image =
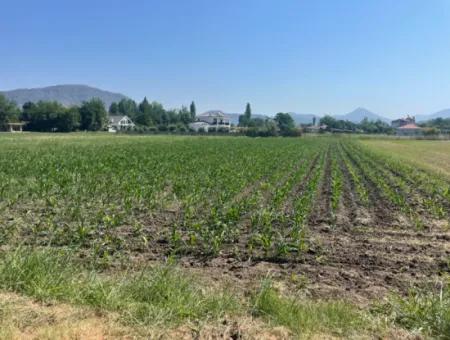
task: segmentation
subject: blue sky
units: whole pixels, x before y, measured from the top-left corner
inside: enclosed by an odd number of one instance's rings
[[[254,112],[267,113],[290,111],[305,113],[347,113],[360,105],[386,116],[429,113],[450,107],[450,0],[330,0],[326,1],[262,0],[131,0],[127,1],[111,0],[42,0],[38,1],[2,0],[0,27],[0,90],[73,83],[85,84],[123,93],[137,100],[147,97],[161,102],[168,107],[178,107],[194,99],[199,110],[220,109],[229,112],[242,112],[247,101],[251,103]]]

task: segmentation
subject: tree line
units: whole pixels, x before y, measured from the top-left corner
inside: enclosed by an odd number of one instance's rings
[[[123,99],[117,103],[116,102],[112,103],[109,109],[109,114],[114,115],[126,115],[132,119],[136,124],[144,129],[149,128],[157,129],[161,131],[172,130],[186,131],[187,125],[196,120],[196,107],[193,101],[188,109],[186,106],[182,106],[181,109],[165,109],[162,104],[155,101],[149,103],[146,96],[140,104],[131,99]]]
[[[53,101],[26,102],[20,109],[16,104],[0,94],[0,130],[6,130],[8,123],[23,121],[27,123],[25,129],[29,131],[51,132],[92,131],[106,130],[109,115],[127,115],[138,125],[138,129],[160,130],[161,131],[174,130],[186,131],[189,123],[195,121],[196,111],[195,103],[193,101],[188,109],[184,106],[180,109],[166,109],[158,102],[149,102],[146,97],[139,105],[133,99],[123,99],[119,102],[113,102],[107,111],[103,102],[99,98],[94,98],[77,106],[66,107],[60,103]]]
[[[394,129],[387,123],[380,120],[373,121],[365,118],[359,123],[355,123],[347,120],[339,120],[333,117],[326,115],[320,119],[319,124],[326,126],[325,130],[335,132],[361,133],[378,134],[390,134],[394,133]]]
[[[188,108],[184,106],[179,109],[165,109],[162,104],[155,101],[149,102],[146,97],[139,103],[127,98],[111,104],[108,110],[100,99],[95,98],[85,102],[78,106],[67,107],[55,101],[40,101],[36,103],[27,102],[20,108],[12,101],[0,94],[0,130],[5,130],[8,123],[23,121],[27,123],[25,129],[29,131],[51,132],[56,131],[60,132],[83,131],[100,131],[106,129],[109,115],[127,115],[136,123],[138,131],[160,131],[183,132],[188,131],[188,124],[196,120],[196,107],[193,101]],[[238,127],[248,136],[296,136],[301,134],[300,129],[296,125],[290,114],[280,112],[273,118],[267,118],[253,117],[250,103],[247,103],[244,114],[240,115]],[[355,123],[347,120],[339,120],[330,116],[325,116],[320,119],[319,125],[326,125],[326,131],[337,131],[353,133],[388,134],[394,133],[394,129],[388,124],[380,120],[371,121],[366,118],[359,123]],[[450,118],[437,118],[419,125],[434,131],[450,131]]]
[[[427,134],[450,133],[450,118],[436,118],[430,120],[426,122],[421,123],[418,125],[426,129],[425,132]]]
[[[252,117],[251,107],[250,103],[247,103],[244,114],[239,116],[239,122],[238,126],[242,128],[246,135],[252,137],[265,137],[282,135],[280,136],[297,136],[301,135],[301,130],[296,127],[293,119],[289,113],[277,113],[273,119],[266,117],[267,118]]]

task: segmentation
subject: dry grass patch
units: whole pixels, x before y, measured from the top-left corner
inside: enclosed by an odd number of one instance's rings
[[[116,323],[110,316],[104,315],[100,315],[90,310],[72,306],[65,304],[47,304],[35,302],[29,298],[24,297],[11,293],[0,292],[0,339],[96,339],[133,337],[134,332]]]

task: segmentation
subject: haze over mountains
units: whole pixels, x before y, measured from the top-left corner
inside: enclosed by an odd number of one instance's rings
[[[36,102],[40,100],[47,101],[57,101],[66,106],[79,105],[84,101],[94,98],[100,98],[105,104],[107,109],[112,102],[117,102],[128,97],[120,93],[116,93],[84,85],[69,85],[59,85],[39,88],[19,89],[8,91],[0,91],[4,95],[9,99],[14,101],[20,106],[29,101]],[[346,114],[329,114],[337,119],[348,120],[355,123],[358,123],[365,118],[372,120],[381,120],[388,123],[392,120],[381,115],[374,113],[361,106],[356,109]],[[318,115],[310,113],[306,114],[301,113],[289,112],[297,124],[305,124],[312,123],[315,116],[317,123],[323,115]],[[438,112],[427,115],[416,115],[416,121],[420,122],[440,117],[445,118],[450,118],[450,109],[446,109]],[[232,123],[237,124],[240,113],[227,113]],[[252,116],[262,118],[267,117],[272,115],[255,114]],[[404,115],[399,113],[398,118]]]

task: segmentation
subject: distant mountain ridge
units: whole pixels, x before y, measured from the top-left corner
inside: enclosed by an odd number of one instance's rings
[[[445,109],[429,115],[417,115],[416,118],[416,122],[422,122],[437,118],[450,118],[450,109]]]
[[[123,94],[111,92],[92,87],[85,85],[58,85],[39,88],[19,89],[8,91],[0,91],[0,93],[4,95],[9,99],[15,102],[20,106],[27,102],[50,101],[57,101],[66,106],[80,105],[83,101],[87,101],[93,98],[98,98],[102,100],[107,108],[109,107],[112,102],[117,102],[127,97]]]
[[[334,118],[341,120],[346,120],[350,121],[354,123],[359,123],[365,118],[366,118],[371,121],[375,121],[380,120],[389,123],[391,120],[378,114],[372,112],[362,107],[360,107],[348,113],[343,115],[335,115]]]

